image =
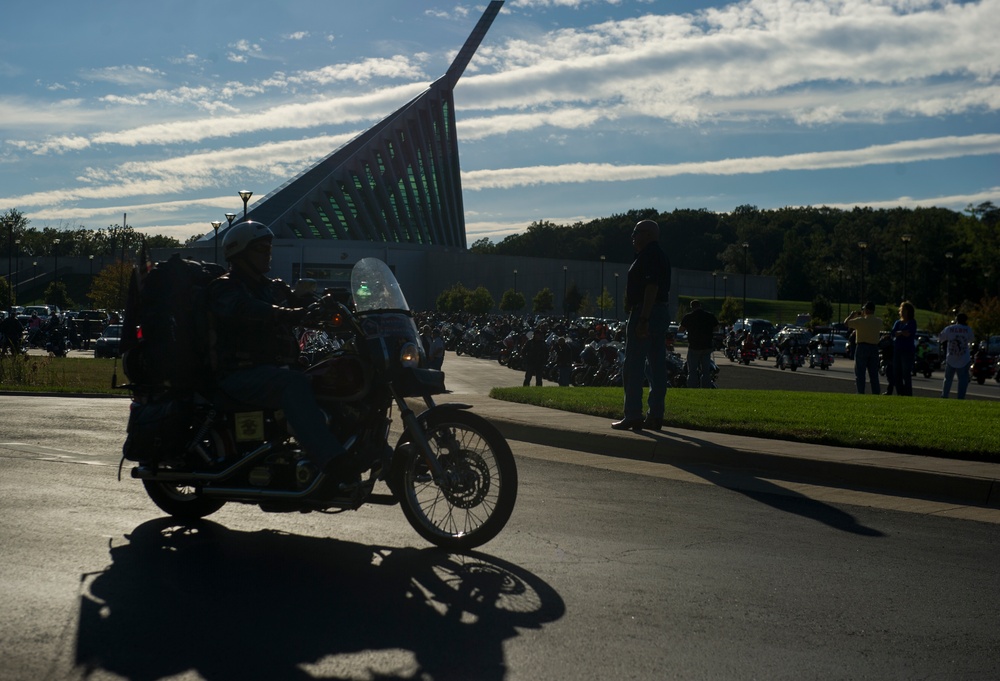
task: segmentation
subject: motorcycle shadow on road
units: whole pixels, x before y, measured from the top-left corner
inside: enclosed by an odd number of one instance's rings
[[[138,525],[124,544],[111,547],[112,564],[103,572],[84,576],[74,663],[87,675],[101,669],[132,679],[154,679],[194,672],[204,679],[306,679],[310,678],[445,679],[504,679],[507,673],[502,643],[519,635],[518,629],[537,629],[564,616],[565,606],[557,592],[538,577],[517,566],[481,553],[453,554],[439,549],[392,548],[264,530],[253,532],[234,531],[209,521],[185,524],[164,517]]]

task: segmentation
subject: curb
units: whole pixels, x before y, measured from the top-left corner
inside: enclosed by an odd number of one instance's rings
[[[507,419],[497,414],[491,414],[489,419],[507,439],[615,457],[671,465],[695,465],[726,469],[787,480],[874,491],[930,500],[946,501],[981,507],[1000,508],[1000,479],[913,468],[889,467],[854,461],[844,461],[804,456],[792,456],[727,446],[703,440],[696,444],[682,439],[659,437],[655,435],[625,435],[572,431]]]

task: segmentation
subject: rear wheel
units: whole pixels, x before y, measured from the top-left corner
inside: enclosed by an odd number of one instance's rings
[[[444,476],[437,481],[415,446],[397,449],[397,455],[405,458],[394,463],[392,473],[392,488],[400,500],[403,513],[412,526],[423,538],[440,547],[452,550],[467,550],[481,545],[495,537],[504,527],[512,514],[517,494],[518,481],[515,461],[509,445],[496,428],[477,415],[461,410],[448,409],[427,415],[425,421],[425,434],[432,450],[444,469]],[[399,443],[411,442],[409,432],[404,434]]]
[[[224,501],[204,497],[194,488],[183,484],[144,480],[143,484],[148,495],[155,505],[169,515],[178,519],[191,520],[202,518],[214,513],[224,506]]]

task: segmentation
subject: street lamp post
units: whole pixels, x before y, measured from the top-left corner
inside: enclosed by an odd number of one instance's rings
[[[743,242],[742,247],[744,252],[743,275],[743,301],[742,314],[744,318],[748,317],[746,306],[747,290],[747,258],[749,245],[748,242]]]
[[[907,298],[908,259],[908,245],[913,237],[909,234],[903,234],[901,237],[904,247],[904,260],[903,283],[903,293],[902,300],[906,302]]]
[[[20,251],[21,239],[14,239],[15,249],[15,271],[16,273],[14,285],[14,300],[18,300],[18,294],[20,280],[23,278],[21,270]]]
[[[843,319],[841,306],[843,297],[844,267],[841,265],[836,268],[839,274],[838,303],[838,321]]]
[[[243,202],[244,206],[244,219],[247,215],[247,205],[249,200],[252,196],[254,192],[247,190],[240,190],[238,193]]]
[[[712,274],[713,282],[713,304],[715,303],[716,299],[716,283],[718,272],[713,270]]]
[[[950,290],[951,276],[951,264],[953,257],[953,253],[949,251],[944,254],[946,259],[946,286],[945,305],[947,309],[950,305],[951,294]]]
[[[53,278],[54,283],[58,284],[58,246],[60,243],[60,239],[57,238],[53,240],[54,269]]]
[[[564,294],[563,301],[564,315],[568,316],[568,303],[567,299],[568,295],[568,266],[564,265],[563,267],[564,277]]]
[[[217,264],[218,262],[218,231],[221,226],[222,222],[217,220],[210,223],[213,228],[214,232],[214,257],[213,262]]]
[[[604,314],[604,303],[605,275],[605,256],[601,254],[600,258],[601,266],[601,284],[600,297],[599,296],[600,303],[601,317],[603,320]]]
[[[728,297],[728,289],[727,285],[728,275],[724,273],[723,277],[724,287],[724,299]]]
[[[615,321],[619,320],[619,291],[618,287],[619,277],[619,273],[614,273],[615,287]]]
[[[8,229],[8,275],[7,279],[8,289],[8,304],[7,308],[9,312],[13,312],[13,289],[11,285],[13,268],[12,263],[12,247],[14,223],[12,219],[5,219],[4,222]]]
[[[865,254],[868,244],[866,241],[859,241],[858,245],[860,256],[860,297],[861,305],[863,306],[866,300],[865,281]]]
[[[89,277],[92,283],[93,277],[93,267],[94,255],[92,254],[88,256],[89,264]]]
[[[513,271],[513,289],[515,296],[517,293],[517,278],[518,270],[515,268]]]

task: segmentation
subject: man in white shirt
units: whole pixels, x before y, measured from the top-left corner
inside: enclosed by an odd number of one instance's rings
[[[954,375],[958,375],[957,399],[964,399],[970,379],[969,368],[971,360],[971,348],[975,341],[973,331],[967,324],[967,314],[960,313],[956,316],[955,323],[945,328],[939,335],[939,341],[946,354],[945,367],[945,374],[942,390],[942,398],[949,397]]]

